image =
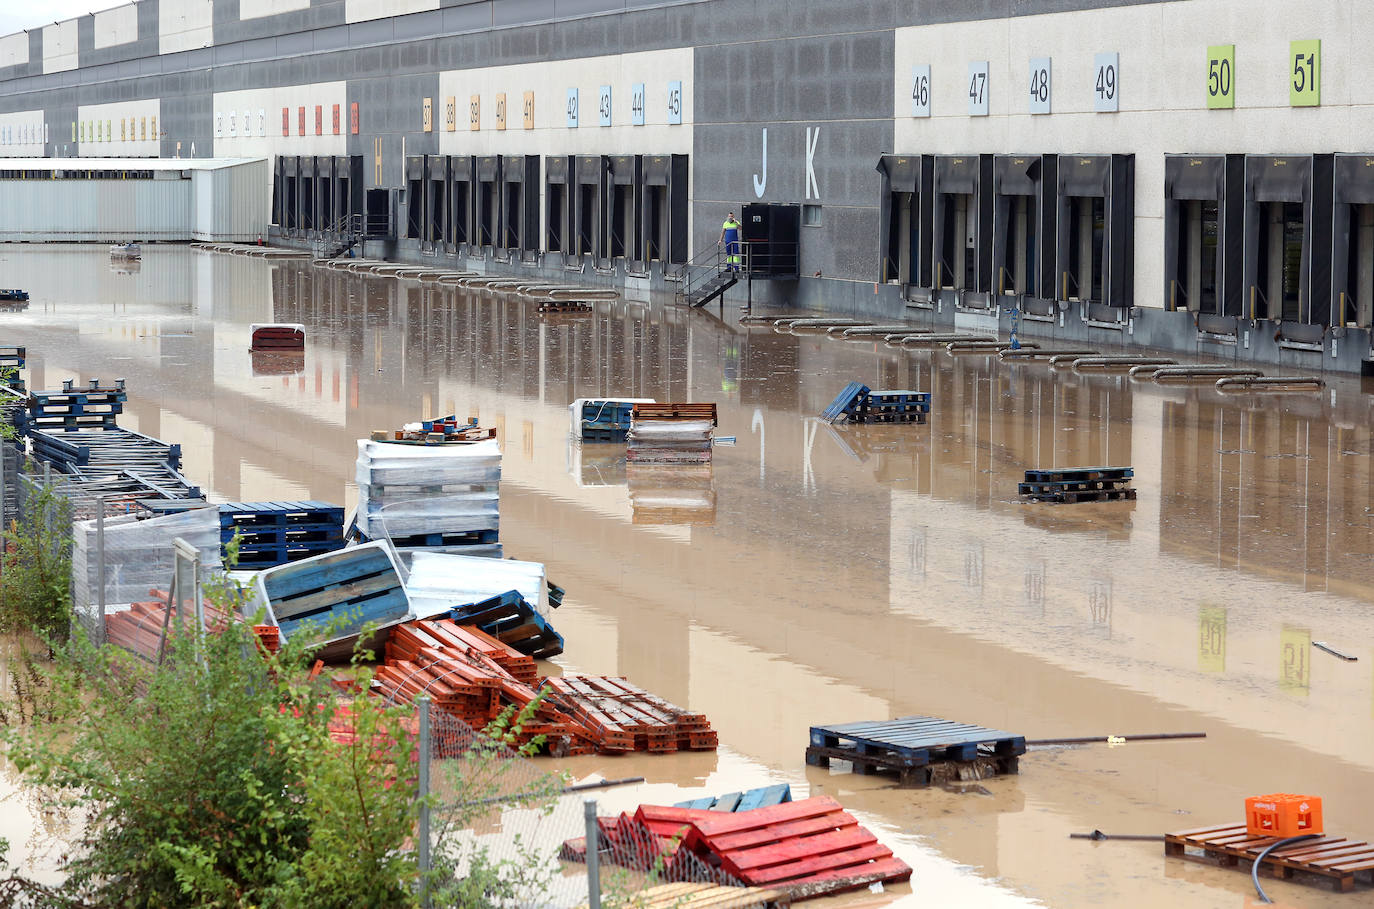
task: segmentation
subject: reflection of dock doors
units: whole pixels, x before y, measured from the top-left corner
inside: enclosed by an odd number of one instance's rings
[[[473,243],[472,215],[475,162],[471,155],[450,156],[449,229],[446,239],[448,251],[457,253]]]
[[[424,208],[425,156],[407,156],[405,173],[406,183],[406,215],[404,236],[409,239],[421,239],[424,235]]]
[[[571,212],[569,193],[572,184],[571,175],[574,159],[570,156],[551,156],[545,158],[545,221],[546,227],[543,247],[545,251],[565,254],[572,251],[570,226]]]
[[[1025,311],[1037,315],[1049,315],[1053,310],[1054,291],[1055,207],[1053,203],[1053,189],[1057,184],[1057,156],[1004,155],[995,157],[993,172],[994,224],[992,249],[993,293],[999,297],[1008,296],[1022,299]]]
[[[539,200],[538,195],[540,160],[539,156],[504,156],[502,162],[502,189],[503,193],[502,212],[503,247],[509,251],[538,250]]]
[[[1334,196],[1332,286],[1332,325],[1353,325],[1368,329],[1374,316],[1374,156],[1337,154],[1334,160]]]
[[[1166,157],[1165,192],[1165,307],[1170,310],[1188,310],[1205,315],[1241,316],[1243,294],[1244,155],[1171,155]]]
[[[1245,285],[1247,289],[1246,314],[1253,318],[1326,325],[1330,313],[1333,156],[1329,155],[1247,156],[1246,165]]]
[[[1098,307],[1123,308],[1133,306],[1134,155],[1072,156],[1058,156],[1059,171],[1056,258],[1057,291],[1059,299],[1088,303],[1087,317],[1119,322],[1115,313],[1097,311]]]
[[[610,259],[622,258],[631,263],[641,262],[641,251],[639,221],[643,183],[642,172],[642,157],[635,155],[619,155],[608,158],[609,166],[606,249]]]
[[[477,159],[477,179],[474,212],[476,219],[477,245],[495,248],[500,245],[500,183],[501,161],[500,156],[484,156]]]
[[[883,246],[879,272],[880,282],[928,288],[932,286],[932,210],[934,158],[928,155],[894,156],[881,157],[878,168],[884,179],[880,197],[880,229]]]
[[[606,255],[600,241],[603,235],[605,167],[602,156],[577,156],[575,169],[576,189],[574,204],[575,243],[574,252],[579,256],[591,255],[598,264]]]
[[[448,156],[427,156],[426,161],[427,178],[425,184],[426,195],[425,199],[424,216],[425,223],[424,240],[431,245],[437,245],[444,242],[447,232],[446,220],[448,212],[447,192],[450,184],[448,171],[449,161]]]
[[[987,308],[992,286],[992,155],[971,155],[967,156],[936,156],[934,166],[933,191],[933,264],[936,291],[953,291],[952,300],[958,305]]]
[[[644,250],[642,258],[645,262],[684,263],[688,258],[688,187],[689,171],[687,155],[656,155],[643,157],[643,172],[644,186],[642,202],[643,208],[641,219]]]

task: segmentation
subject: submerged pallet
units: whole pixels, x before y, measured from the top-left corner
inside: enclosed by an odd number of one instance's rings
[[[586,302],[566,300],[541,302],[538,306],[536,311],[541,314],[590,314],[594,308]]]
[[[534,659],[547,659],[562,653],[564,649],[564,639],[517,590],[512,590],[484,600],[456,607],[451,610],[449,617],[458,624],[475,626]]]
[[[623,678],[563,676],[546,678],[543,683],[550,701],[577,719],[595,735],[598,751],[605,753],[632,751],[667,753],[683,750],[716,750],[719,738],[703,714],[689,712],[632,684]]]
[[[709,796],[677,803],[673,807],[730,812],[750,811],[762,807],[767,807],[792,801],[790,786],[786,784],[778,784],[773,786],[761,787],[741,792],[730,793],[716,797]]]
[[[1059,469],[1033,469],[1025,471],[1025,482],[1018,484],[1018,495],[1037,502],[1064,504],[1091,502],[1132,501],[1136,499],[1136,491],[1128,486],[1134,471],[1129,467],[1088,467]]]
[[[748,907],[763,907],[767,909],[784,909],[791,904],[786,892],[761,888],[724,886],[712,883],[696,883],[680,882],[651,887],[633,894],[628,904],[638,909],[744,909]],[[582,858],[578,861],[585,861],[585,843]],[[577,909],[587,909],[588,904],[584,904]]]
[[[998,773],[1010,774],[1018,772],[1018,757],[1026,751],[1024,736],[928,716],[910,716],[887,721],[849,723],[831,726],[812,726],[810,732],[810,744],[806,750],[806,763],[827,768],[832,760],[850,761],[855,774],[896,772],[902,785],[926,785],[933,780],[933,766],[946,763],[963,764],[983,760]]]
[[[841,417],[853,414],[871,390],[860,382],[850,382],[822,413],[821,418],[827,422],[833,423]]]
[[[1355,888],[1358,872],[1369,872],[1374,884],[1374,844],[1342,837],[1324,836],[1279,848],[1265,857],[1262,865],[1276,877],[1291,878],[1297,871],[1329,880],[1337,891],[1348,892]],[[1165,834],[1165,855],[1239,868],[1242,861],[1252,865],[1262,852],[1282,838],[1250,836],[1244,823],[1199,828]]]

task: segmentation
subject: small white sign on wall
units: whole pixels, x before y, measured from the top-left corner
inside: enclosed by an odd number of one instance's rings
[[[1094,82],[1093,91],[1095,112],[1119,112],[1120,81],[1119,52],[1095,54],[1094,63]]]
[[[911,89],[911,116],[918,118],[927,118],[931,116],[931,64],[920,64],[912,66]]]
[[[989,104],[989,73],[990,69],[988,61],[977,61],[969,63],[968,70],[968,86],[967,91],[969,116],[988,116],[990,111]]]

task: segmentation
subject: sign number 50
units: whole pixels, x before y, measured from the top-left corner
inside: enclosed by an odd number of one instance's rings
[[[1212,109],[1233,109],[1235,105],[1235,45],[1223,45],[1208,47],[1207,96],[1207,108]]]
[[[1321,102],[1321,40],[1291,41],[1289,56],[1290,84],[1290,107],[1312,107],[1319,106]]]

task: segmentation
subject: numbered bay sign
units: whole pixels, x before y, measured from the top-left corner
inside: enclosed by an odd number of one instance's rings
[[[569,128],[577,128],[579,124],[579,92],[578,88],[569,88],[567,91],[565,111],[566,111],[566,126]]]
[[[1093,94],[1095,112],[1119,112],[1120,79],[1119,62],[1119,52],[1095,54]]]
[[[523,97],[523,127],[527,130],[534,130],[534,103],[535,95],[533,91],[525,91]]]
[[[601,85],[599,89],[598,105],[599,123],[600,127],[608,127],[612,125],[612,90],[610,85]]]
[[[1029,78],[1029,113],[1033,115],[1043,115],[1052,113],[1051,92],[1051,58],[1047,57],[1030,59]]]
[[[911,116],[919,118],[929,118],[931,114],[931,64],[922,64],[912,66],[911,101],[912,105]]]
[[[1319,106],[1321,102],[1321,40],[1301,40],[1291,42],[1288,60],[1290,81],[1290,107],[1312,107]]]
[[[668,82],[667,117],[667,122],[671,125],[680,125],[683,121],[683,90],[681,81]]]
[[[645,111],[645,87],[643,83],[633,84],[631,91],[631,125],[636,126],[642,126],[646,124]]]
[[[1235,109],[1235,45],[1227,45],[1209,46],[1207,52],[1207,109]]]
[[[988,82],[989,76],[989,61],[978,61],[969,63],[967,92],[968,100],[968,116],[988,116],[989,112]]]

